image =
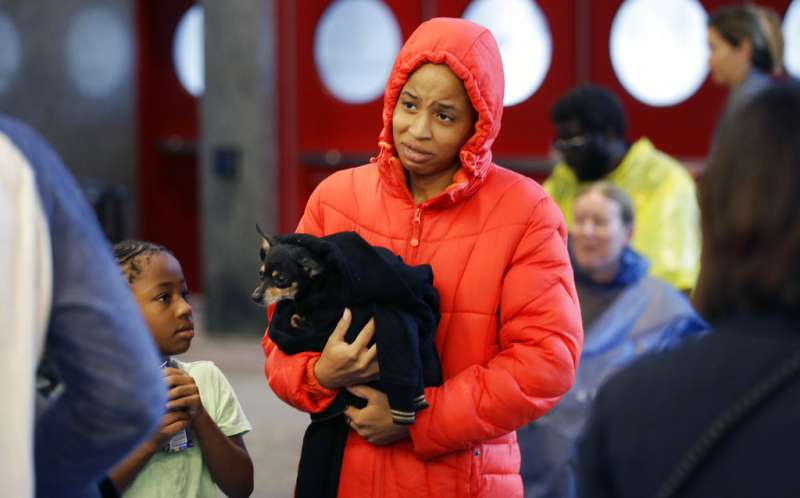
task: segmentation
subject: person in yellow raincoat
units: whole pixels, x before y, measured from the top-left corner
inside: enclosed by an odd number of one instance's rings
[[[666,281],[681,290],[688,291],[694,287],[699,269],[700,237],[699,216],[694,181],[684,167],[674,159],[656,149],[647,138],[641,138],[632,144],[625,141],[626,118],[619,100],[607,89],[594,85],[581,85],[561,97],[552,108],[550,113],[557,135],[554,145],[563,159],[555,168],[544,184],[545,189],[561,208],[569,228],[573,222],[573,203],[577,193],[589,184],[602,179],[617,185],[632,198],[637,218],[637,227],[631,242],[632,247],[651,262],[650,274]]]

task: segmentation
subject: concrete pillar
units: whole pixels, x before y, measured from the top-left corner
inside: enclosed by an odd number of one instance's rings
[[[234,2],[204,0],[205,58],[206,87],[201,103],[201,170],[202,255],[207,329],[211,332],[262,334],[266,324],[263,308],[258,307],[248,298],[257,283],[259,238],[254,227],[258,222],[267,233],[275,231],[277,224],[277,195],[276,75],[275,0],[238,0]]]

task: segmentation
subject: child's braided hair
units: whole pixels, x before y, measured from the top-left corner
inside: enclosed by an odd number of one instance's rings
[[[149,257],[152,254],[165,253],[175,256],[172,252],[164,246],[146,241],[134,240],[125,240],[114,245],[113,249],[116,260],[127,280],[129,284],[133,283],[135,279],[141,275],[142,269],[140,262],[140,257],[145,256]]]

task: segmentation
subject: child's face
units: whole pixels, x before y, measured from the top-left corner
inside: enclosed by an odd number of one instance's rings
[[[131,283],[131,288],[153,337],[162,355],[175,355],[187,351],[194,336],[192,309],[187,300],[188,291],[180,264],[173,256],[167,253],[154,253],[140,256],[141,274]]]

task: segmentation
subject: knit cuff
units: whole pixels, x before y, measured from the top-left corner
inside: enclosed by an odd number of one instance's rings
[[[387,396],[392,417],[395,424],[404,425],[410,425],[414,423],[418,396],[415,387],[384,382],[381,382]]]

